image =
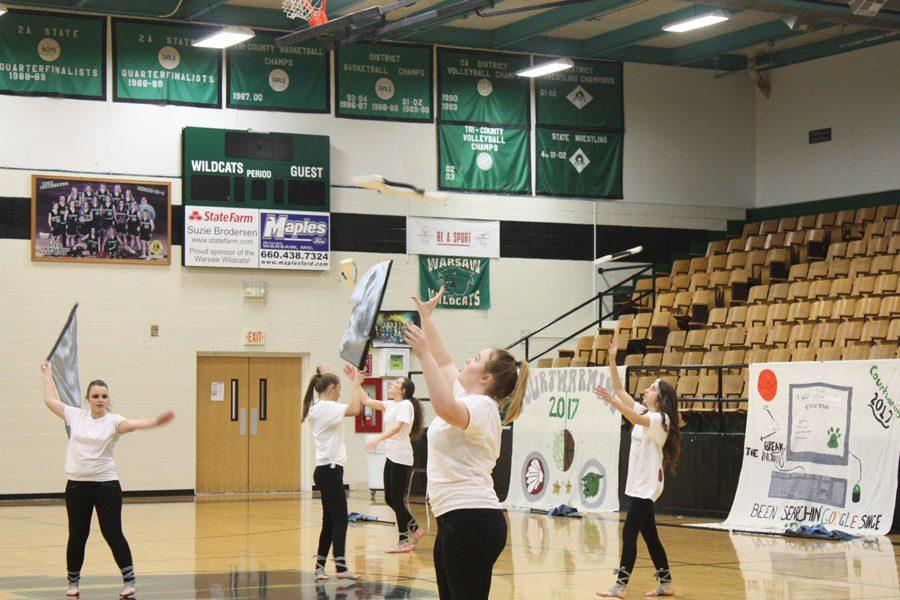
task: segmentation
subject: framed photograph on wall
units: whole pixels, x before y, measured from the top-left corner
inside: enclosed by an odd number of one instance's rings
[[[120,263],[150,265],[169,265],[171,261],[171,184],[167,182],[128,180],[104,177],[98,178],[56,177],[32,175],[32,224],[31,228],[32,260],[45,261]]]
[[[382,412],[363,406],[360,412],[356,417],[355,422],[355,433],[380,433],[382,430]],[[377,377],[375,378],[365,378],[362,385],[363,389],[369,397],[380,400],[383,398],[382,391],[382,378]]]
[[[377,348],[380,347],[408,347],[403,338],[403,329],[406,324],[414,324],[421,327],[420,318],[417,311],[413,310],[406,310],[386,311],[382,310],[378,312],[375,325],[375,334],[373,338],[373,346]]]

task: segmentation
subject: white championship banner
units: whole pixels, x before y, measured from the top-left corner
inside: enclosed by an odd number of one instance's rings
[[[407,217],[407,248],[409,254],[474,257],[481,258],[498,258],[500,254],[500,230],[499,221],[490,221],[413,217]]]
[[[611,389],[608,367],[586,368],[541,369],[534,371],[528,383],[522,412],[514,425],[509,495],[504,504],[508,507],[547,510],[561,504],[572,506],[583,512],[618,511],[618,480],[621,416],[611,405],[597,398],[594,390],[597,385]]]
[[[723,523],[705,525],[712,528],[742,531],[780,533],[796,527],[817,525],[859,536],[883,535],[888,533],[892,523],[897,486],[897,466],[900,455],[900,410],[895,399],[900,391],[900,360],[751,364],[749,378],[750,390],[743,463],[738,486],[729,516]]]

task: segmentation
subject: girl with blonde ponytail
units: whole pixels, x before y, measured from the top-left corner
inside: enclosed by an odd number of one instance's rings
[[[316,560],[315,575],[316,581],[325,581],[329,578],[325,570],[327,556],[332,546],[337,579],[357,579],[356,575],[347,567],[345,549],[348,515],[346,498],[343,483],[343,466],[347,459],[343,422],[346,417],[355,417],[360,411],[359,398],[353,395],[348,406],[337,402],[340,397],[341,386],[339,378],[327,367],[319,365],[309,384],[303,399],[301,421],[309,420],[316,447],[316,463],[313,480],[321,496],[323,515]],[[344,370],[345,375],[353,381],[357,376],[357,371],[348,365]]]
[[[436,417],[428,428],[427,496],[439,524],[434,546],[434,560],[439,596],[442,600],[487,600],[490,590],[493,566],[506,544],[507,524],[493,486],[492,472],[500,453],[502,424],[500,413],[506,411],[505,423],[511,423],[520,415],[529,372],[528,364],[515,358],[505,350],[494,348],[482,350],[460,371],[455,367],[432,319],[432,313],[444,293],[443,287],[428,303],[414,298],[423,326],[407,325],[404,331],[405,339],[419,359]]]

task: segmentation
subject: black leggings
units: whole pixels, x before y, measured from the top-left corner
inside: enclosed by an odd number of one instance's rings
[[[433,555],[440,600],[487,600],[490,591],[493,566],[506,545],[507,535],[507,524],[501,509],[462,509],[449,512],[437,517],[438,529]]]
[[[314,474],[314,482],[320,492],[323,510],[322,523],[318,546],[317,567],[323,568],[330,549],[333,543],[333,553],[337,572],[346,571],[345,547],[348,522],[348,511],[346,497],[343,485],[343,466],[337,466],[331,468],[328,464],[315,467]]]
[[[655,568],[669,570],[669,565],[665,551],[659,539],[655,521],[653,500],[630,497],[630,502],[622,533],[623,541],[621,568],[630,574],[635,564],[637,552],[637,540],[638,532],[642,535],[650,553],[651,558]]]
[[[78,579],[84,560],[85,548],[89,535],[93,510],[96,509],[102,534],[111,549],[116,562],[126,579],[126,583],[133,582],[133,564],[130,549],[122,530],[121,514],[122,506],[122,493],[119,480],[101,482],[71,481],[67,483],[65,494],[69,531],[67,550],[67,566],[70,581]]]
[[[385,498],[387,504],[391,507],[395,514],[399,535],[399,539],[401,543],[407,540],[410,534],[418,529],[419,525],[409,512],[405,499],[409,480],[412,467],[394,462],[386,458],[383,475]]]

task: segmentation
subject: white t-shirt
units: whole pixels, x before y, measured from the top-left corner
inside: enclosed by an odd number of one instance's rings
[[[501,443],[501,420],[497,402],[485,395],[468,395],[459,383],[454,381],[453,390],[455,398],[465,404],[469,413],[469,424],[465,430],[453,426],[437,416],[428,427],[427,492],[435,517],[457,509],[499,509],[500,505],[493,486],[492,471],[499,456]]]
[[[67,478],[74,481],[91,481],[100,482],[117,480],[118,476],[116,472],[113,454],[116,443],[121,436],[117,431],[118,424],[126,419],[121,415],[107,412],[104,416],[98,419],[92,418],[90,411],[65,405],[65,421],[70,430],[70,436],[67,447],[65,471]]]
[[[310,422],[316,446],[316,466],[336,464],[343,466],[347,459],[347,454],[344,442],[344,429],[343,422],[346,415],[346,405],[334,401],[324,400],[318,400],[310,407],[307,418]]]
[[[414,457],[412,445],[410,438],[410,433],[414,419],[414,408],[411,400],[406,399],[399,401],[383,401],[384,407],[384,428],[386,432],[397,423],[401,423],[401,428],[396,434],[384,441],[386,457],[396,464],[412,466],[414,462]]]
[[[649,499],[655,502],[662,493],[664,485],[663,453],[662,449],[669,433],[663,427],[664,416],[661,412],[650,411],[640,403],[635,403],[634,410],[640,414],[645,414],[650,420],[650,426],[646,427],[635,424],[632,430],[625,494],[631,497]]]

